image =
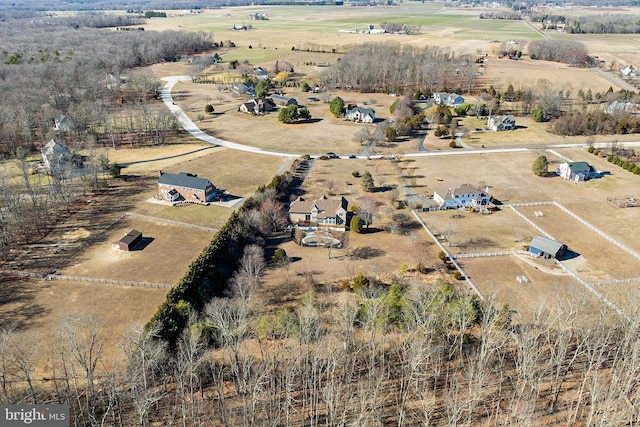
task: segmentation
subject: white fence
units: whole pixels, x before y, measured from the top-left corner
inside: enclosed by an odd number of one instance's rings
[[[633,283],[640,282],[640,277],[633,277],[635,278],[619,279],[615,280],[605,281],[596,282],[592,283],[592,286],[605,286],[623,284]]]
[[[532,202],[514,203],[508,204],[505,206],[512,207],[529,207],[534,206],[551,205],[556,203],[558,202],[552,201],[541,201],[537,202]]]
[[[618,307],[596,290],[591,285],[581,278],[572,270],[559,261],[554,259],[555,264],[562,268],[566,272],[603,302],[627,320],[631,320],[631,318],[626,314]]]
[[[107,279],[72,276],[53,274],[47,274],[31,272],[17,271],[1,270],[0,274],[20,276],[21,277],[27,277],[50,280],[60,280],[81,282],[90,283],[108,284],[126,286],[165,289],[170,289],[173,285],[153,283],[132,281],[126,281]]]
[[[563,211],[589,228],[607,240],[633,256],[640,260],[640,254],[622,243],[611,237],[596,227],[586,221],[566,208],[560,204],[556,202],[553,203]]]
[[[520,254],[523,255],[528,254],[528,252],[521,250],[516,250],[514,251],[499,251],[491,252],[469,253],[452,255],[455,259],[470,258],[490,257],[499,256],[504,256]]]

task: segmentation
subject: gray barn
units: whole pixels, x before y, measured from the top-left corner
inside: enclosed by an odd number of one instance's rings
[[[565,254],[567,247],[565,244],[549,238],[538,235],[533,238],[528,247],[529,252],[537,256],[546,258],[547,259],[551,258],[560,259]]]

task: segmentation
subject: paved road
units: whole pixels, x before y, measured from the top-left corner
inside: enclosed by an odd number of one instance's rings
[[[270,150],[235,143],[211,136],[199,129],[196,125],[173,100],[171,93],[173,87],[179,82],[191,80],[191,76],[173,76],[163,78],[167,83],[162,90],[162,99],[167,107],[176,117],[182,127],[195,137],[211,144],[237,150],[275,156],[291,158],[299,157],[309,153],[300,153]],[[415,157],[461,155],[487,153],[523,152],[569,148],[587,148],[589,144],[560,144],[540,146],[502,148],[473,148],[462,141],[463,150],[422,151],[400,154],[401,157]],[[388,158],[390,155],[359,155],[355,158],[364,159],[375,159]],[[640,147],[640,142],[618,142],[617,147]],[[609,147],[611,143],[598,143],[593,146],[599,148]],[[340,159],[346,159],[355,156],[339,156]]]
[[[193,136],[199,139],[214,145],[222,146],[231,149],[281,157],[297,157],[302,154],[297,153],[292,153],[280,151],[267,150],[235,143],[211,136],[199,129],[195,124],[173,100],[171,93],[174,86],[179,82],[191,80],[191,76],[172,76],[163,78],[167,83],[163,88],[161,94],[163,102],[175,116],[182,127]]]
[[[620,79],[608,74],[596,67],[589,67],[590,69],[601,77],[608,81],[619,88],[629,91],[634,92],[636,91],[636,88]]]

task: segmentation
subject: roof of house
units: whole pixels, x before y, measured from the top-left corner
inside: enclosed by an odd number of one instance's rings
[[[289,213],[310,213],[314,206],[321,212],[326,214],[319,213],[318,218],[322,218],[326,217],[328,212],[332,216],[341,207],[346,210],[348,206],[348,202],[343,196],[338,199],[329,199],[324,194],[321,198],[314,200],[306,200],[300,196],[290,204]]]
[[[498,123],[499,122],[511,121],[515,121],[514,117],[512,116],[493,116],[492,118],[494,122]]]
[[[438,190],[437,189],[435,193],[441,196],[443,200],[455,199],[455,196],[461,196],[466,195],[479,194],[475,197],[488,197],[488,195],[483,191],[470,184],[462,184],[460,187],[453,189],[449,187]]]
[[[124,243],[128,245],[132,244],[134,242],[142,237],[142,233],[134,229],[133,229],[128,232],[120,239],[113,243]]]
[[[52,138],[42,149],[42,153],[46,156],[48,156],[55,153],[56,154],[68,154],[69,152],[68,148],[58,143],[54,140]]]
[[[273,94],[272,96],[271,94],[271,99],[275,101],[276,100],[287,102],[290,100],[296,100],[293,98],[287,97],[283,95]]]
[[[568,165],[571,171],[573,172],[586,171],[590,171],[591,169],[590,165],[586,162],[582,161],[578,162],[568,162]]]
[[[557,241],[540,235],[536,235],[531,241],[529,245],[530,247],[534,247],[546,253],[556,255],[565,245]]]
[[[162,173],[158,179],[158,184],[162,184],[176,186],[201,190],[205,190],[208,185],[212,185],[208,179],[202,178],[197,177],[197,175],[184,172],[181,172],[177,174],[166,173]]]
[[[347,114],[353,113],[357,111],[362,115],[368,115],[375,116],[375,110],[369,108],[359,107],[355,107],[346,111]]]

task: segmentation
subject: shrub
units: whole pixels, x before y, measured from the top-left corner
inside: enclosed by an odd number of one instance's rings
[[[463,278],[462,273],[458,270],[456,270],[453,274],[454,278],[457,280],[461,280]]]
[[[594,151],[596,151],[594,147],[592,145],[588,147],[587,151],[590,153],[594,153]]]
[[[283,262],[287,259],[287,255],[286,251],[282,248],[277,248],[279,249],[276,249],[273,256],[272,257],[272,261],[275,263]]]
[[[438,259],[444,262],[447,258],[447,256],[444,251],[443,252],[442,250],[438,252]]]
[[[457,144],[455,140],[453,140],[449,143],[449,147],[452,148],[457,148]]]
[[[361,219],[359,216],[355,215],[351,218],[350,225],[350,231],[357,233],[361,233]]]
[[[356,178],[360,178],[361,176],[360,172],[358,171],[353,171],[351,174],[352,176]]]
[[[210,114],[214,112],[214,108],[212,104],[207,104],[205,107],[205,113],[206,113]]]

